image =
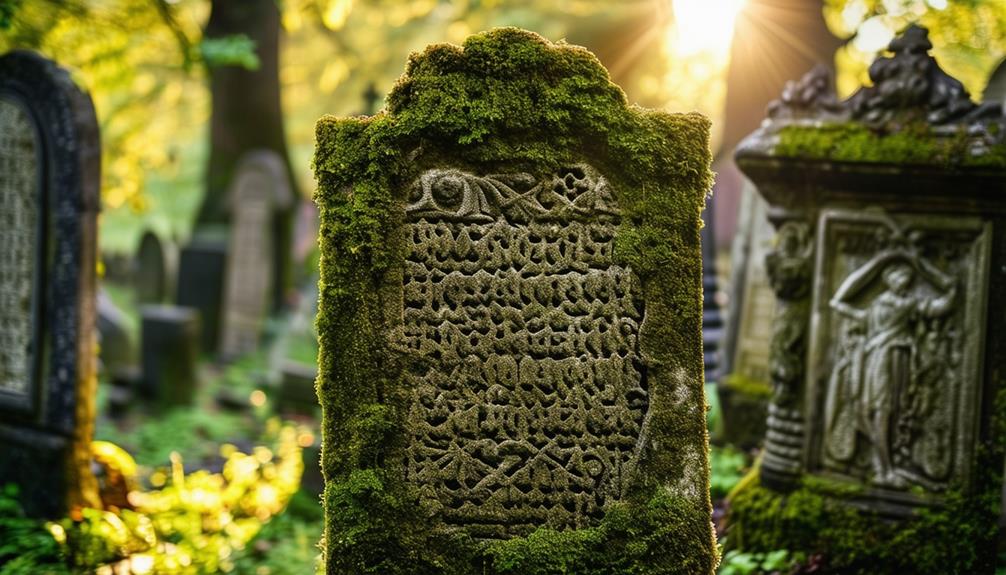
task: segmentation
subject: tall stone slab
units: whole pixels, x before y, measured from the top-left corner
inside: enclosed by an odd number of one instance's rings
[[[821,68],[790,86],[770,109],[769,120],[740,146],[736,161],[769,203],[769,216],[778,231],[775,246],[767,258],[768,276],[777,297],[769,369],[774,388],[759,486],[734,500],[735,517],[747,533],[769,528],[779,535],[797,515],[860,532],[857,537],[838,542],[834,529],[818,531],[815,549],[829,549],[832,569],[867,569],[872,573],[991,573],[994,565],[997,506],[1002,480],[1006,385],[1006,336],[1001,319],[1006,316],[1006,141],[1006,120],[1000,103],[974,104],[960,83],[945,74],[927,53],[931,46],[925,29],[912,26],[890,44],[891,55],[879,58],[869,69],[873,84],[841,102],[835,98],[829,75]],[[786,501],[817,501],[815,509],[779,511],[774,528],[757,523],[773,498],[757,491],[764,488],[803,493]],[[809,539],[799,535],[771,542],[775,547],[796,550]],[[893,524],[879,521],[877,516],[903,519]],[[815,532],[807,524],[793,532]]]
[[[274,286],[273,256],[275,248],[273,244],[275,213],[290,210],[294,199],[284,161],[277,153],[266,150],[248,152],[239,164],[229,194],[229,206],[231,214],[230,239],[224,294],[221,342],[221,355],[225,358],[233,358],[258,348],[264,324],[270,310],[273,292],[282,286]]]
[[[469,37],[463,46],[435,45],[412,58],[383,110],[374,117],[320,120],[315,164],[321,213],[320,354],[318,390],[323,410],[327,573],[445,573],[630,572],[700,574],[714,571],[716,552],[710,517],[703,381],[700,213],[710,186],[708,121],[697,115],[668,114],[632,108],[591,53],[511,27]]]
[[[16,51],[0,57],[0,242],[4,247],[0,265],[0,483],[18,483],[25,508],[32,515],[56,516],[72,506],[96,505],[96,482],[90,474],[89,446],[93,425],[96,366],[95,320],[96,215],[99,208],[100,152],[98,128],[91,99],[74,85],[66,71],[35,53]]]

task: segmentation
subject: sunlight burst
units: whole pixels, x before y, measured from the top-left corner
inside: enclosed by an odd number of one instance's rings
[[[704,52],[726,55],[729,51],[736,20],[744,5],[746,0],[671,0],[674,16],[674,25],[668,29],[669,42],[675,52],[682,55],[690,55]]]

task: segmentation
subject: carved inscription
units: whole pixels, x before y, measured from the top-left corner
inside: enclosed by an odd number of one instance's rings
[[[644,310],[638,282],[631,272],[613,261],[613,240],[618,221],[605,180],[583,165],[539,182],[525,175],[480,178],[452,170],[429,171],[418,180],[408,215],[403,293],[405,340],[413,359],[407,376],[415,395],[408,423],[411,440],[406,468],[409,480],[420,487],[424,505],[440,513],[447,524],[462,526],[475,538],[501,538],[526,533],[538,526],[585,527],[601,516],[606,504],[620,498],[639,443],[648,404],[644,369],[638,352],[638,333]]]
[[[22,395],[28,393],[31,375],[32,307],[37,235],[38,185],[38,160],[35,128],[27,112],[14,102],[0,97],[0,244],[3,248],[0,252],[0,391]]]
[[[821,465],[832,472],[855,477],[881,489],[903,490],[916,485],[929,491],[944,491],[953,479],[962,479],[969,466],[970,436],[978,414],[977,340],[984,299],[985,240],[979,223],[948,228],[935,218],[902,224],[884,215],[829,214],[823,245],[827,246],[826,275],[816,306],[827,314],[827,333],[817,333],[831,369],[816,378],[822,386],[823,414],[820,451]]]

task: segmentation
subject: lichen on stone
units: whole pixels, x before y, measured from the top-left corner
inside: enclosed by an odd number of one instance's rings
[[[712,573],[718,560],[708,498],[707,438],[702,390],[700,213],[711,184],[708,120],[696,114],[670,114],[633,108],[590,52],[510,27],[470,37],[463,46],[437,45],[411,57],[384,110],[373,117],[319,120],[314,165],[321,213],[320,352],[318,390],[323,416],[327,573],[465,573]],[[502,531],[465,527],[475,516],[449,494],[482,489],[465,483],[480,464],[473,461],[442,473],[422,473],[420,451],[456,437],[487,440],[485,422],[471,428],[460,415],[461,397],[484,413],[491,389],[453,396],[440,393],[452,384],[448,368],[465,383],[492,376],[504,385],[518,361],[510,365],[500,342],[542,360],[527,367],[554,374],[541,380],[577,391],[525,390],[535,415],[553,400],[593,389],[557,379],[559,373],[576,374],[590,366],[613,383],[627,377],[622,392],[600,399],[616,418],[591,425],[617,425],[614,434],[639,434],[631,456],[618,465],[620,479],[600,482],[610,495],[519,526],[488,492],[482,520],[504,521]],[[547,343],[507,336],[487,347],[484,338],[502,328],[502,319],[551,336]],[[441,204],[426,202],[423,183],[430,173],[446,177]],[[582,349],[611,358],[588,365],[550,356]],[[603,318],[625,318],[628,332],[581,338],[600,331]],[[586,192],[612,196],[617,211],[582,205]],[[479,460],[521,456],[521,446],[497,444]],[[537,280],[530,271],[537,265],[564,270],[569,279]],[[526,274],[512,273],[511,253],[521,241],[534,247],[519,257]],[[571,440],[560,447],[578,454],[574,439],[586,413],[569,419]],[[542,480],[514,478],[512,488],[541,490]],[[421,327],[436,314],[448,323],[442,332]],[[545,411],[533,416],[558,429],[563,421]],[[559,497],[557,505],[579,505],[587,499]],[[568,469],[611,469],[584,462]],[[457,317],[461,307],[485,316]],[[475,363],[453,355],[467,348]],[[637,391],[631,383],[641,377],[646,385]],[[517,298],[500,307],[492,299]],[[456,396],[449,409],[438,400]],[[457,190],[474,195],[457,201]],[[632,316],[642,306],[642,322]],[[458,505],[453,516],[443,506]]]

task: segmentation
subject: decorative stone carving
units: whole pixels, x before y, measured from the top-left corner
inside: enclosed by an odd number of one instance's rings
[[[315,163],[321,219],[318,394],[323,413],[322,467],[326,482],[326,564],[329,572],[465,573],[622,571],[713,573],[715,552],[709,497],[703,375],[700,215],[710,184],[706,121],[697,116],[651,112],[630,107],[597,60],[583,49],[548,42],[530,33],[508,27],[470,37],[463,47],[439,45],[413,57],[381,113],[369,118],[321,119]],[[591,541],[561,556],[540,548],[542,541]]]
[[[626,474],[635,464],[647,407],[645,369],[637,343],[644,307],[638,282],[627,269],[614,263],[612,245],[618,222],[608,183],[591,168],[580,165],[539,181],[527,175],[480,177],[454,170],[425,171],[414,187],[415,202],[410,205],[404,288],[404,341],[408,350],[436,361],[418,363],[408,374],[415,397],[410,415],[409,480],[423,486],[424,503],[441,511],[447,523],[465,526],[474,536],[498,538],[529,533],[538,524],[584,528],[602,516],[605,505],[622,497]]]

